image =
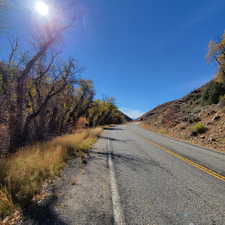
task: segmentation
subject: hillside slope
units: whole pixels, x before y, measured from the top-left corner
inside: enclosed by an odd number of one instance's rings
[[[193,91],[187,95],[182,98],[162,104],[151,110],[140,117],[139,120],[143,121],[141,125],[143,127],[151,130],[157,132],[197,144],[208,147],[216,149],[221,151],[225,151],[225,107],[224,100],[221,100],[218,104],[214,104],[208,105],[203,106],[201,102],[202,100],[202,96],[209,83]],[[202,126],[203,130],[199,132],[195,132],[197,126]]]
[[[119,109],[119,113],[121,114],[121,117],[123,117],[123,121],[124,123],[132,121],[134,119],[131,118],[127,115],[121,111]]]

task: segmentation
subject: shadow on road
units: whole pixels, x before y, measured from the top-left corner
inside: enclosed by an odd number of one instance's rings
[[[120,163],[129,167],[130,169],[135,170],[142,169],[146,169],[146,166],[144,165],[150,165],[154,166],[159,167],[161,168],[160,164],[157,162],[151,159],[147,158],[142,158],[128,154],[118,154],[111,152],[103,152],[93,151],[89,151],[91,155],[92,154],[100,155],[107,158],[111,155],[112,158],[114,162],[119,163]],[[149,169],[149,166],[148,167]]]
[[[41,205],[36,205],[28,209],[24,210],[23,214],[24,214],[25,219],[24,220],[23,225],[68,225],[68,224],[64,222],[58,217],[56,212],[53,210],[53,206],[55,205],[57,200],[57,196],[54,194],[49,198]]]
[[[103,139],[113,141],[121,142],[126,143],[128,140],[119,139],[105,136],[99,136],[100,139]]]
[[[107,127],[102,129],[107,130],[117,130],[115,131],[120,130],[124,130],[124,129],[116,127]]]

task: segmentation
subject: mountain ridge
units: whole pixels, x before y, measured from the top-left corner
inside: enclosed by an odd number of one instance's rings
[[[224,98],[220,100],[217,104],[202,104],[203,98],[209,87],[210,87],[211,83],[215,83],[215,79],[211,81],[192,91],[188,94],[181,98],[166,102],[157,106],[144,114],[137,119],[142,122],[141,127],[166,135],[184,140],[192,143],[222,151],[225,151],[225,102]]]

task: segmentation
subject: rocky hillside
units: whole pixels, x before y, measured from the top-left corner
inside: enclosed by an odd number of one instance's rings
[[[119,114],[120,112],[122,119],[123,117],[123,123],[129,122],[133,120],[133,119],[129,117],[129,116],[125,114],[121,111],[119,109]]]
[[[208,96],[208,92],[212,89],[210,86],[213,81],[193,91],[189,94],[180,99],[168,102],[157,107],[146,113],[138,119],[143,121],[142,126],[148,129],[193,143],[212,148],[222,151],[225,151],[225,102],[224,98],[218,98],[218,104],[204,104],[204,98]]]

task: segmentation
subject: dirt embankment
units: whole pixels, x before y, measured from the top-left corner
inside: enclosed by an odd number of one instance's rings
[[[225,106],[224,102],[220,102],[216,104],[206,106],[202,106],[201,101],[202,94],[206,85],[198,89],[197,89],[186,96],[180,99],[169,102],[161,105],[146,113],[139,119],[143,121],[141,126],[147,129],[166,135],[187,141],[196,144],[221,151],[225,151]],[[202,131],[195,133],[194,130],[198,126],[202,126]]]

